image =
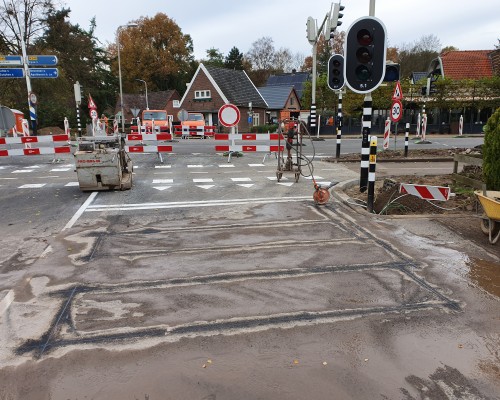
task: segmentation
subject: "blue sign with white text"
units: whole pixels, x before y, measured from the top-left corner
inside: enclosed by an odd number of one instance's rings
[[[0,68],[0,78],[22,78],[25,76],[23,68]]]
[[[57,65],[58,60],[56,56],[52,55],[28,55],[27,59],[29,67],[30,66],[53,66]]]
[[[24,63],[23,62],[22,56],[18,55],[0,55],[0,65],[11,66],[20,66]]]
[[[30,68],[29,71],[29,76],[32,78],[57,78],[58,76],[58,69],[56,68]]]

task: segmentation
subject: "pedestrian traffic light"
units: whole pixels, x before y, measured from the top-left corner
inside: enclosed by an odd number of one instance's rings
[[[399,64],[391,63],[387,63],[386,65],[384,78],[383,81],[386,82],[394,82],[400,80],[400,66]]]
[[[340,20],[344,15],[339,11],[343,11],[345,7],[343,6],[339,3],[332,3],[332,6],[329,19],[328,20],[326,32],[325,37],[326,40],[333,38],[336,28],[342,24]]]
[[[355,21],[349,28],[346,35],[345,50],[344,76],[348,87],[353,91],[357,93],[368,93],[374,90],[382,83],[385,74],[386,56],[386,30],[384,24],[377,17],[363,17]]]
[[[340,90],[344,85],[345,80],[344,79],[344,58],[341,54],[336,54],[331,56],[329,60],[328,67],[328,86],[333,90]]]

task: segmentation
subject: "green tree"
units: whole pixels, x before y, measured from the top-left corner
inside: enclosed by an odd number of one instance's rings
[[[224,63],[224,67],[230,69],[238,70],[242,70],[244,69],[243,62],[243,54],[240,52],[238,48],[234,46],[230,51],[226,57]]]
[[[207,59],[203,60],[202,61],[203,64],[218,67],[223,67],[224,65],[224,56],[222,52],[218,49],[214,48],[211,48],[207,50],[206,49]]]
[[[500,190],[500,159],[499,155],[500,153],[500,108],[498,108],[494,114],[489,118],[484,128],[485,133],[483,151],[483,174],[488,189],[497,191]]]
[[[141,17],[137,22],[137,27],[120,30],[119,37],[123,87],[125,92],[134,92],[138,90],[135,79],[142,79],[147,81],[149,91],[175,89],[182,94],[186,89],[186,83],[189,82],[197,66],[193,54],[193,44],[190,35],[183,34],[179,26],[165,14],[159,13],[152,18]],[[111,60],[111,67],[114,74],[118,75],[117,52],[116,43],[110,45],[108,49]]]

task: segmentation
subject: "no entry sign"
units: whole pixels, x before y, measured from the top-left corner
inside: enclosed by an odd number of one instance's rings
[[[221,124],[226,127],[231,127],[235,126],[239,123],[240,119],[240,111],[235,105],[231,104],[225,104],[219,109],[218,114],[218,118]]]

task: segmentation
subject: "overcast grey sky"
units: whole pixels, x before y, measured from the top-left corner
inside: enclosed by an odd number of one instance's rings
[[[152,17],[160,12],[166,14],[178,24],[184,34],[189,34],[193,38],[195,58],[204,58],[208,48],[218,48],[225,56],[234,45],[244,54],[249,50],[253,42],[264,36],[272,37],[276,49],[283,47],[308,56],[311,52],[311,47],[306,38],[306,22],[309,15],[315,18],[319,25],[330,9],[332,0],[253,0],[249,1],[231,0],[122,0],[118,1],[88,0],[60,0],[62,4],[71,9],[70,20],[88,30],[90,18],[96,16],[96,36],[104,45],[115,40],[117,27],[142,17]],[[386,24],[390,47],[415,42],[425,35],[433,34],[440,40],[442,47],[451,45],[463,50],[481,50],[494,49],[500,37],[500,0],[459,1],[455,0],[376,0],[375,15]],[[353,21],[369,13],[369,0],[342,0],[344,7],[341,30],[346,30]]]

